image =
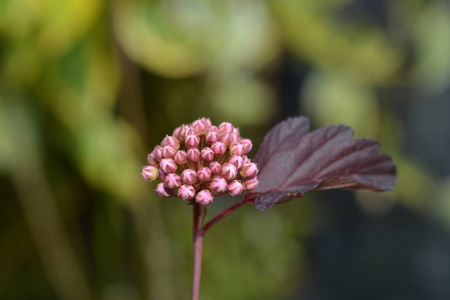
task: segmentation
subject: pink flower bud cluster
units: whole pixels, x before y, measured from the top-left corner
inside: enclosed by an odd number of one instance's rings
[[[242,191],[255,189],[259,183],[257,179],[258,168],[246,155],[252,148],[252,141],[240,137],[239,129],[234,127],[231,123],[225,122],[217,126],[212,125],[208,118],[201,118],[190,124],[184,124],[176,128],[171,136],[167,136],[162,140],[161,144],[156,146],[148,156],[149,165],[143,167],[141,174],[146,181],[153,181],[159,178],[162,182],[157,185],[156,191],[160,197],[170,197],[175,196],[184,200],[195,201],[203,205],[211,203],[213,198],[227,193],[232,196],[240,195]]]

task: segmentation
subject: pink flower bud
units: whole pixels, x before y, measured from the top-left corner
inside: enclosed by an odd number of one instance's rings
[[[203,117],[200,119],[204,124],[206,129],[209,129],[210,128],[212,124],[210,119],[208,118]]]
[[[257,186],[259,183],[256,176],[255,177],[247,178],[243,183],[244,190],[250,191],[248,190],[254,190]]]
[[[218,128],[220,134],[225,133],[232,133],[234,131],[234,127],[231,123],[225,122],[224,122],[220,124]]]
[[[216,142],[211,145],[211,149],[212,149],[215,155],[221,155],[225,153],[226,151],[226,147],[224,143],[217,141],[219,142]]]
[[[212,161],[214,158],[214,153],[212,149],[208,147],[206,147],[201,150],[201,156],[204,161]]]
[[[190,135],[196,135],[196,133],[195,129],[189,126],[186,126],[184,138],[186,141],[186,138]]]
[[[240,143],[243,144],[246,152],[245,154],[250,152],[252,148],[252,143],[250,139],[240,139]]]
[[[233,140],[231,134],[225,133],[221,135],[220,136],[220,141],[226,145],[224,146],[227,146],[228,148],[229,144],[230,146]]]
[[[228,181],[232,180],[237,177],[238,171],[236,167],[236,166],[230,163],[226,163],[222,165],[221,176]]]
[[[174,173],[171,173],[167,175],[165,179],[165,183],[168,188],[172,189],[180,187],[181,183],[181,178],[178,174]]]
[[[224,178],[217,176],[211,180],[210,186],[210,190],[214,193],[221,193],[226,191],[227,189],[227,182]]]
[[[158,171],[158,168],[157,168],[153,166],[144,166],[142,169],[141,175],[144,179],[145,180],[151,182],[155,180],[156,180]]]
[[[149,164],[155,167],[159,167],[159,163],[158,162],[154,156],[153,153],[148,154],[148,157],[147,157]]]
[[[179,141],[179,135],[181,128],[181,126],[180,126],[176,128],[175,128],[172,135],[178,139]]]
[[[195,198],[196,202],[205,206],[206,205],[210,204],[213,200],[214,197],[210,191],[205,189],[206,190],[203,190],[198,193],[197,194]]]
[[[164,158],[163,155],[163,149],[160,145],[156,145],[154,149],[152,153],[153,153],[153,155],[157,161],[159,161]]]
[[[200,140],[199,136],[191,134],[191,135],[186,136],[185,143],[187,147],[194,148],[198,147]]]
[[[251,163],[251,161],[245,154],[243,157],[242,155],[243,161],[244,164],[249,163]]]
[[[195,190],[193,186],[189,185],[181,185],[178,190],[177,196],[186,201],[187,200],[193,199],[195,195]]]
[[[164,182],[167,175],[163,170],[159,169],[158,172],[158,177],[160,180]]]
[[[163,140],[161,144],[162,147],[169,145],[173,146],[176,150],[177,149],[180,147],[179,141],[176,137],[172,136],[170,136],[166,135],[166,136]]]
[[[236,196],[241,194],[243,190],[243,186],[239,180],[234,180],[228,184],[228,192],[230,196]]]
[[[230,134],[232,142],[231,143],[231,144],[235,144],[239,142],[240,138],[238,134],[235,133],[231,133],[233,134]]]
[[[239,141],[240,139],[240,132],[239,128],[235,128],[233,132],[233,133],[238,139]]]
[[[177,169],[177,165],[173,159],[162,159],[160,163],[160,167],[166,174],[170,173],[174,173]]]
[[[209,145],[211,145],[215,142],[219,140],[219,134],[217,132],[211,131],[209,132],[207,132],[205,136],[206,143]]]
[[[254,163],[247,163],[243,165],[241,170],[240,171],[241,176],[246,177],[252,177],[257,175],[258,171],[257,165]]]
[[[189,124],[184,124],[176,128],[171,135],[166,135],[158,146],[157,145],[147,157],[149,165],[142,168],[141,176],[148,181],[152,181],[158,178],[163,182],[157,186],[157,193],[162,197],[170,197],[175,193],[184,200],[196,199],[197,202],[206,205],[212,202],[214,195],[218,196],[227,193],[233,196],[241,194],[243,190],[252,190],[259,184],[256,176],[258,172],[257,165],[251,162],[246,155],[251,149],[252,145],[250,139],[241,139],[239,130],[230,123],[224,122],[217,127],[212,125],[210,119],[202,117]],[[235,179],[239,176],[239,180]]]
[[[177,134],[175,134],[175,131],[173,135],[180,141],[184,141],[185,136],[187,127],[184,123],[183,125],[182,125],[176,129],[178,129]]]
[[[210,169],[206,167],[201,167],[197,172],[197,178],[201,181],[207,181],[211,178],[212,174],[211,170]]]
[[[198,162],[200,159],[200,151],[196,148],[190,148],[187,152],[187,156],[190,161],[194,162]]]
[[[210,126],[207,130],[206,133],[214,132],[219,133],[218,127],[214,126]]]
[[[228,162],[236,166],[237,169],[241,169],[244,163],[244,161],[242,157],[237,155],[232,155],[228,160]]]
[[[192,123],[192,126],[195,130],[197,135],[201,135],[205,134],[207,128],[205,123],[200,119],[198,119]]]
[[[173,158],[177,150],[174,146],[170,145],[165,145],[163,149],[163,156],[166,158]]]
[[[230,146],[230,152],[232,155],[236,155],[241,156],[246,154],[248,152],[246,152],[243,144],[241,143],[237,143]]]
[[[197,174],[194,170],[190,169],[186,169],[182,172],[181,177],[182,181],[184,184],[188,184],[190,185],[194,184],[197,180]]]
[[[222,167],[220,163],[216,161],[212,161],[209,165],[209,167],[212,172],[212,174],[219,174],[221,170],[221,166]]]
[[[182,165],[187,163],[187,154],[186,152],[182,150],[179,150],[175,153],[174,158],[175,162],[179,165]]]
[[[160,197],[166,198],[170,197],[174,195],[173,190],[165,186],[164,183],[158,183],[156,191]]]

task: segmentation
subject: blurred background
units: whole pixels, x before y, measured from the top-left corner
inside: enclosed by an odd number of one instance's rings
[[[212,1],[190,0],[0,0],[0,299],[34,299],[89,300],[190,299],[192,247],[191,208],[178,199],[160,199],[154,191],[156,185],[145,182],[139,174],[148,152],[177,126],[206,115],[217,125],[226,120],[240,127],[241,135],[254,140],[254,155],[267,129],[289,116],[306,115],[314,128],[342,122],[353,127],[356,136],[373,138],[382,142],[382,151],[392,156],[398,170],[398,185],[394,193],[316,192],[264,212],[245,206],[213,227],[205,239],[201,299],[305,299],[309,300],[360,299],[450,299],[450,3],[444,0],[282,0],[224,0]],[[209,218],[236,201],[225,197],[209,207]]]

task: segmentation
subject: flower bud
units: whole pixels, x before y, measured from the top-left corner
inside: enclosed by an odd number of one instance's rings
[[[226,145],[224,146],[227,146],[228,148],[229,144],[230,146],[233,140],[231,134],[225,133],[221,135],[220,136],[220,141]]]
[[[155,180],[156,180],[158,171],[158,168],[157,168],[153,166],[144,166],[142,169],[141,175],[144,179],[145,180],[151,182]]]
[[[163,155],[163,149],[160,145],[156,145],[154,149],[152,153],[153,153],[153,155],[157,161],[162,161],[160,160],[164,158]]]
[[[200,119],[204,124],[206,129],[209,129],[210,128],[212,124],[210,119],[208,118],[203,117]]]
[[[205,138],[206,142],[208,145],[212,145],[214,143],[219,140],[219,135],[218,133],[213,131],[210,131],[206,133]]]
[[[217,141],[219,142],[216,142],[211,145],[211,149],[212,149],[215,155],[219,155],[219,156],[225,153],[226,151],[226,147],[224,143]]]
[[[182,181],[184,184],[188,184],[190,185],[194,184],[197,180],[197,174],[194,170],[190,169],[186,169],[182,172],[181,177]]]
[[[179,140],[175,137],[174,136],[170,136],[166,135],[166,136],[163,140],[161,144],[162,147],[169,145],[173,146],[176,149],[178,149],[180,146]]]
[[[212,161],[209,165],[209,167],[212,172],[212,174],[219,174],[221,170],[222,167],[220,163],[216,161]]]
[[[206,167],[201,167],[197,172],[197,178],[201,181],[207,181],[211,178],[212,174],[211,170],[210,169]]]
[[[241,194],[243,190],[243,186],[239,180],[234,180],[228,184],[228,192],[230,196],[236,196]]]
[[[236,166],[237,169],[241,169],[244,163],[244,161],[242,157],[238,155],[232,155],[228,160],[228,162]]]
[[[210,187],[211,192],[216,193],[221,193],[226,191],[227,189],[227,182],[224,178],[217,176],[211,180]]]
[[[180,139],[179,140],[179,135],[181,128],[181,126],[180,126],[176,128],[175,128],[172,135],[178,139],[179,141]]]
[[[164,158],[173,158],[173,157],[177,151],[177,150],[174,146],[170,145],[165,145],[163,149],[163,154]]]
[[[200,151],[196,148],[190,148],[187,152],[187,156],[190,161],[194,162],[198,162],[200,159]]]
[[[186,133],[187,126],[184,124],[177,128],[178,130],[177,135],[175,135],[175,133],[174,131],[174,136],[176,136],[178,140],[180,141],[184,141]]]
[[[251,163],[251,160],[245,155],[241,157],[243,158],[243,164],[250,163]]]
[[[158,177],[160,180],[164,182],[167,175],[163,170],[159,169],[158,172]]]
[[[165,183],[168,188],[172,189],[180,187],[181,183],[181,178],[178,174],[174,173],[171,173],[167,175],[165,179]]]
[[[203,190],[198,193],[197,194],[195,198],[196,202],[205,206],[206,205],[210,204],[213,200],[214,197],[210,191],[205,189],[206,190]]]
[[[158,183],[156,191],[160,197],[166,198],[170,197],[174,195],[173,190],[165,186],[164,183]]]
[[[174,173],[177,169],[177,165],[173,159],[168,158],[166,159],[162,159],[160,163],[160,167],[166,174],[170,173]]]
[[[212,149],[208,147],[206,147],[201,150],[201,158],[205,161],[212,161],[214,158],[214,153]]]
[[[245,154],[249,153],[251,151],[252,147],[252,143],[250,139],[240,139],[240,141],[239,142],[244,145],[245,150],[246,152]]]
[[[171,135],[166,135],[158,146],[154,148],[147,158],[149,165],[142,168],[141,176],[148,181],[152,181],[158,178],[163,182],[157,185],[157,193],[162,197],[170,197],[175,193],[184,200],[195,200],[205,206],[213,201],[213,197],[227,193],[232,196],[241,194],[243,190],[252,190],[259,184],[256,176],[258,172],[257,165],[251,162],[246,155],[251,149],[252,145],[250,139],[241,139],[239,130],[230,123],[224,122],[218,126],[212,126],[210,119],[202,117],[189,124],[184,124],[176,128]]]
[[[196,133],[195,129],[189,126],[186,126],[184,138],[186,141],[186,138],[190,135],[196,135]]]
[[[231,144],[235,144],[239,142],[240,138],[238,133],[232,133],[230,134],[231,138]]]
[[[219,133],[218,127],[213,125],[214,126],[210,126],[207,130],[206,133],[214,132]]]
[[[178,165],[182,165],[187,163],[187,154],[186,152],[182,150],[178,150],[175,154],[173,159]]]
[[[246,154],[248,152],[246,152],[243,144],[241,143],[236,143],[230,146],[230,152],[232,155],[236,155],[241,156]]]
[[[254,163],[247,163],[243,165],[241,170],[240,171],[241,176],[246,177],[252,177],[257,175],[258,171],[257,165]]]
[[[255,177],[247,178],[244,182],[243,180],[243,184],[244,190],[250,191],[248,190],[254,190],[257,186],[259,183],[256,176]]]
[[[200,140],[199,136],[192,134],[187,136],[186,135],[185,143],[187,147],[194,148],[198,147]]]
[[[236,166],[230,163],[226,163],[222,165],[221,176],[228,181],[232,180],[237,177],[238,172]]]
[[[155,167],[159,167],[159,163],[158,162],[154,156],[153,153],[148,154],[148,157],[147,157],[149,164]]]
[[[238,139],[239,141],[240,139],[240,132],[239,128],[234,128],[234,131],[232,132]]]
[[[196,132],[197,135],[201,135],[205,134],[207,128],[205,123],[200,119],[198,119],[192,123],[192,126]]]
[[[187,200],[193,199],[195,195],[195,190],[193,186],[191,185],[181,185],[178,190],[177,196],[186,201]]]
[[[218,128],[220,134],[225,133],[232,133],[234,130],[234,126],[230,123],[226,122],[224,122],[220,124]]]

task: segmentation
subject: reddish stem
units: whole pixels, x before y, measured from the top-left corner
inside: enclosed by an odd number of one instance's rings
[[[204,219],[206,212],[206,208],[203,206],[194,202],[193,207],[193,245],[194,249],[193,258],[193,275],[192,296],[191,300],[199,300],[200,281],[201,275],[202,253],[204,232],[201,229]]]
[[[219,214],[202,227],[207,208],[195,202],[193,204],[193,248],[194,246],[193,255],[194,256],[193,271],[192,300],[198,300],[199,298],[200,285],[201,273],[202,255],[203,241],[204,236],[208,229],[213,225],[238,208],[247,203],[253,202],[249,199],[245,198],[242,201],[235,204],[230,207]]]
[[[247,200],[247,199],[242,200],[242,201],[235,204],[231,206],[227,209],[223,211],[222,212],[212,219],[206,224],[201,229],[202,234],[204,235],[209,228],[216,223],[235,210],[241,206],[247,203],[248,203],[252,202]]]

